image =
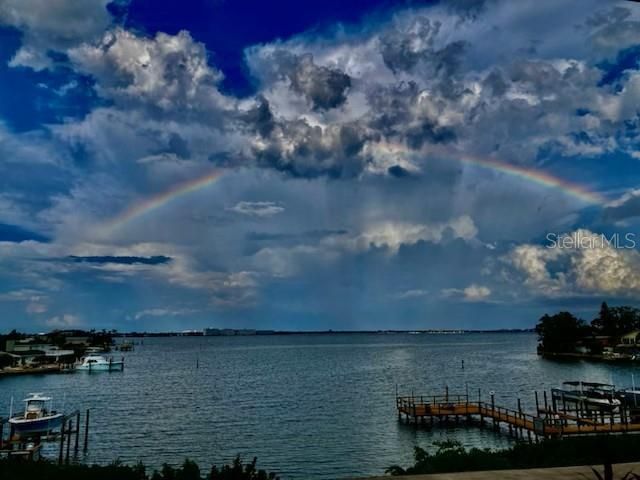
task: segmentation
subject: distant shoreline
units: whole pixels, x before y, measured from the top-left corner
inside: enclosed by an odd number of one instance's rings
[[[534,328],[529,329],[504,329],[482,330],[468,330],[462,329],[440,330],[433,329],[423,330],[329,330],[307,331],[270,330],[266,331],[257,331],[238,329],[233,331],[236,333],[221,333],[210,335],[205,335],[203,331],[165,332],[121,332],[114,334],[114,338],[151,337],[228,337],[236,336],[238,337],[251,336],[274,336],[278,335],[282,336],[299,335],[355,335],[366,334],[389,335],[400,334],[431,335],[450,335],[473,334],[518,333],[534,333]]]

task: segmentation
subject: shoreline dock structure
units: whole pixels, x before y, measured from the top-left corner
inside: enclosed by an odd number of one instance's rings
[[[87,409],[84,416],[84,427],[82,427],[80,410],[76,410],[64,416],[60,428],[49,432],[31,434],[27,436],[17,436],[7,418],[0,418],[0,457],[18,457],[30,460],[39,460],[41,452],[44,443],[58,443],[58,464],[69,463],[71,456],[72,442],[73,444],[73,458],[77,458],[79,454],[80,442],[80,435],[83,435],[82,450],[84,454],[88,452],[90,420],[90,409]]]
[[[450,394],[447,386],[444,395],[399,395],[396,390],[396,405],[399,421],[404,421],[417,427],[421,425],[431,428],[436,422],[450,425],[452,420],[458,425],[462,419],[469,425],[475,425],[481,427],[490,426],[494,431],[508,434],[520,440],[531,442],[546,438],[559,438],[568,436],[614,434],[640,432],[640,402],[622,401],[614,405],[603,402],[595,402],[585,401],[561,389],[552,389],[549,396],[545,390],[542,397],[537,392],[533,392],[535,397],[535,413],[529,413],[524,410],[521,399],[517,398],[517,408],[512,408],[496,405],[494,392],[490,392],[489,401],[483,401],[481,389],[473,399],[468,392],[464,394]]]

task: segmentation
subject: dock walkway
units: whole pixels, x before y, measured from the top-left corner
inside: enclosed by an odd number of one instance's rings
[[[442,421],[465,419],[470,420],[475,419],[479,420],[479,425],[484,426],[488,421],[498,431],[501,425],[507,426],[510,433],[524,438],[525,433],[531,441],[532,436],[546,438],[579,435],[640,432],[640,419],[623,408],[616,412],[570,410],[566,406],[560,407],[554,402],[553,407],[546,405],[544,409],[536,405],[537,415],[524,412],[519,404],[518,410],[495,405],[493,395],[490,402],[485,402],[480,399],[475,401],[469,399],[468,395],[447,395],[441,396],[396,396],[396,404],[399,418],[416,425],[429,423],[433,425],[435,419]]]

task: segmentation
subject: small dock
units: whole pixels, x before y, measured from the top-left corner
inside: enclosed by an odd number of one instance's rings
[[[22,375],[46,374],[57,373],[68,373],[73,371],[72,365],[58,363],[54,364],[50,364],[32,367],[26,367],[22,366],[18,367],[8,367],[0,370],[0,378],[4,377]]]
[[[541,438],[557,438],[566,436],[627,433],[640,432],[640,411],[623,404],[615,408],[602,408],[586,410],[581,406],[574,404],[556,391],[552,391],[550,403],[546,392],[544,392],[544,404],[540,405],[539,396],[535,391],[535,413],[524,412],[520,398],[516,408],[509,408],[495,404],[495,395],[491,393],[489,401],[483,401],[480,390],[476,398],[472,398],[467,394],[458,394],[450,395],[447,389],[444,395],[413,395],[403,396],[396,394],[396,405],[399,420],[416,426],[423,425],[431,427],[437,422],[447,424],[465,422],[470,425],[489,426],[496,431],[507,432],[514,437],[531,441]]]
[[[36,434],[20,437],[15,434],[7,418],[0,418],[0,457],[18,457],[30,460],[39,460],[44,443],[58,442],[58,464],[69,463],[72,449],[74,458],[78,457],[80,445],[80,437],[83,433],[83,453],[88,452],[88,443],[90,416],[90,410],[86,411],[84,419],[84,429],[81,428],[81,411],[77,410],[64,416],[61,427],[55,431],[51,431],[45,434]]]

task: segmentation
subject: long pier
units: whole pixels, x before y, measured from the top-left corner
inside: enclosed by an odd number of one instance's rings
[[[548,404],[546,391],[544,395],[545,406],[541,406],[536,392],[536,414],[523,412],[521,401],[518,398],[518,408],[514,409],[496,405],[493,393],[489,402],[483,401],[479,392],[477,399],[471,399],[468,394],[458,395],[449,395],[448,391],[443,395],[417,395],[401,396],[396,393],[396,403],[399,420],[404,420],[417,426],[421,424],[433,426],[435,421],[446,422],[453,420],[458,424],[461,419],[481,426],[490,425],[497,431],[501,431],[503,426],[511,435],[532,441],[532,439],[581,435],[628,433],[640,432],[640,412],[631,409],[623,404],[616,408],[584,410],[583,406],[574,405],[552,392],[552,403]]]

